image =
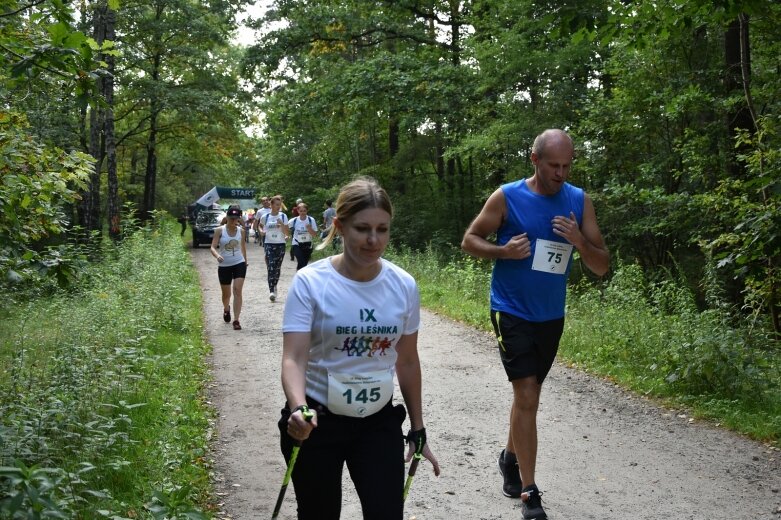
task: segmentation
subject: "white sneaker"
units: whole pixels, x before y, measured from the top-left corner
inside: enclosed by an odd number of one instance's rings
[[[270,301],[274,302],[276,298],[276,296],[275,292],[271,292],[269,296]]]

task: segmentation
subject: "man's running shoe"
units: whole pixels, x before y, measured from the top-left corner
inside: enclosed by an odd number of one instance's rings
[[[508,453],[503,449],[499,456],[498,461],[499,471],[503,478],[502,493],[506,496],[512,498],[520,498],[523,488],[517,460],[515,454]]]
[[[542,492],[540,492],[536,485],[532,484],[524,489],[521,495],[522,503],[522,512],[524,520],[546,520],[547,516],[541,504],[541,500]]]
[[[234,320],[232,325],[234,330],[242,330],[242,328],[239,321],[238,320]]]
[[[275,292],[271,292],[269,296],[270,301],[274,302],[276,300],[276,296]]]
[[[223,314],[223,318],[226,323],[230,323],[231,321],[231,314],[229,309],[227,310],[225,310]]]

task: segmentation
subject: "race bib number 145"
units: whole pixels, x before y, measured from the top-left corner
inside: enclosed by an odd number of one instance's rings
[[[392,397],[394,388],[393,381],[393,372],[388,370],[359,374],[344,374],[329,372],[328,407],[332,412],[353,417],[365,417],[375,413],[384,407]]]

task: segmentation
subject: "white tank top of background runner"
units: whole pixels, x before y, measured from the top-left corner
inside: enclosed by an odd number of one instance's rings
[[[333,403],[340,400],[346,411],[334,411],[339,414],[364,417],[374,413],[392,398],[397,343],[402,336],[415,333],[419,329],[420,317],[419,293],[415,280],[407,272],[383,258],[381,272],[372,281],[362,282],[351,280],[338,273],[332,265],[329,257],[318,261],[298,271],[294,277],[287,297],[283,318],[283,332],[311,332],[309,356],[306,372],[306,395],[333,409]]]
[[[241,248],[241,241],[242,237],[241,233],[241,229],[237,227],[235,236],[229,236],[228,226],[223,224],[219,244],[219,254],[225,259],[218,266],[225,267],[236,265],[245,262]]]
[[[287,216],[280,211],[277,215],[273,215],[270,213],[266,216],[263,217],[262,222],[266,233],[265,236],[265,244],[285,244],[285,235],[282,226],[283,224],[287,224],[288,220]]]

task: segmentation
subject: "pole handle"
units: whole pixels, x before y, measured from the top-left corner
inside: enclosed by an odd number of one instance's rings
[[[272,515],[272,520],[274,520],[278,517],[284,498],[288,486],[292,476],[293,469],[295,465],[302,442],[299,440],[294,440],[294,444],[283,480]],[[305,404],[298,408],[300,409],[305,420],[310,423],[314,417],[314,413]]]

